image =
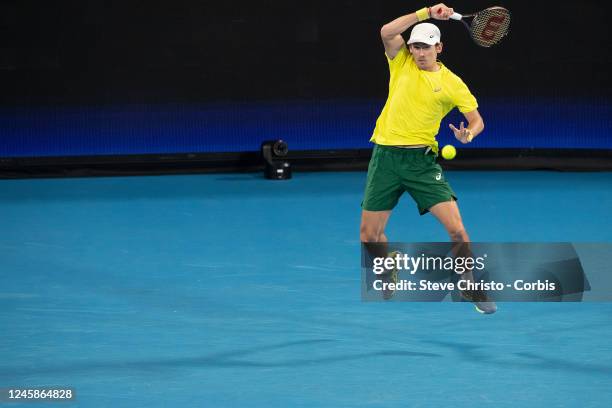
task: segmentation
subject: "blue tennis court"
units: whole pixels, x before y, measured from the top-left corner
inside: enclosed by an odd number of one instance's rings
[[[612,401],[612,306],[608,303],[501,303],[497,315],[478,315],[469,303],[363,303],[360,298],[359,206],[365,181],[365,172],[297,173],[292,181],[267,182],[258,174],[229,174],[0,181],[2,285],[0,292],[1,356],[0,383],[10,386],[67,386],[75,389],[77,397],[69,406],[100,407],[228,406],[261,407],[438,407],[452,402],[454,406],[536,407],[547,406],[609,407]],[[474,241],[511,242],[612,242],[612,173],[498,172],[450,172],[446,175],[457,192],[465,224]],[[409,196],[403,198],[386,230],[390,239],[408,242],[447,241],[447,234],[431,216],[419,217]]]

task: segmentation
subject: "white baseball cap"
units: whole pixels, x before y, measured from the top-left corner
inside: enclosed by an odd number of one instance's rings
[[[409,37],[408,44],[419,43],[424,43],[430,45],[434,45],[440,42],[441,38],[441,34],[439,29],[436,25],[429,23],[420,23],[422,24],[415,25],[411,32],[410,39]]]

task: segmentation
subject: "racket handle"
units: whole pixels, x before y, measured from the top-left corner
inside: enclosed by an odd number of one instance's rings
[[[464,15],[455,12],[448,18],[455,20],[461,20],[463,16]]]

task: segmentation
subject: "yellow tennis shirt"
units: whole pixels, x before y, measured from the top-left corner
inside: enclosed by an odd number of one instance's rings
[[[439,131],[441,119],[456,106],[463,113],[469,112],[478,108],[477,101],[463,81],[456,75],[439,62],[441,69],[435,72],[431,72],[419,69],[405,44],[392,60],[387,56],[390,73],[389,92],[387,101],[376,123],[371,142],[382,145],[428,145],[437,153],[439,147],[435,138]]]

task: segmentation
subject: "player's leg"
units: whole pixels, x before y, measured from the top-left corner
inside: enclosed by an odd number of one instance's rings
[[[391,214],[391,210],[383,211],[374,211],[362,210],[360,233],[360,238],[361,242],[367,243],[388,242],[384,232],[386,225]]]
[[[456,201],[452,200],[450,201],[442,202],[432,206],[429,210],[440,222],[446,230],[454,244],[453,247],[453,255],[457,257],[473,257],[470,240],[463,224],[459,209]],[[468,300],[473,302],[477,310],[482,313],[489,314],[494,313],[497,309],[496,304],[490,301],[488,297],[484,291],[476,290],[466,290],[461,292],[461,295]],[[472,270],[468,270],[462,274],[461,279],[472,282],[475,281]]]
[[[397,204],[400,197],[404,191],[401,184],[401,179],[397,175],[396,169],[398,158],[397,152],[392,148],[378,145],[374,148],[368,171],[367,180],[362,208],[362,213],[360,229],[360,239],[363,245],[362,249],[366,251],[370,259],[389,257],[387,239],[384,231],[392,210]],[[380,277],[384,281],[397,282],[397,270],[392,270]],[[393,291],[386,290],[382,292],[384,298],[388,299],[393,296]]]
[[[453,255],[457,257],[473,257],[469,237],[464,227],[458,206],[456,201],[452,200],[435,204],[429,210],[440,222],[445,228],[454,244],[453,247]],[[497,309],[496,304],[490,301],[484,291],[477,291],[462,291],[461,294],[468,300],[472,301],[479,312],[489,314],[494,313]],[[470,269],[463,274],[461,279],[474,282],[473,272]]]
[[[362,210],[362,214],[360,230],[360,239],[362,243],[362,250],[367,251],[369,259],[384,258],[390,256],[387,242],[387,238],[384,231],[392,210],[382,211],[374,211]],[[378,277],[384,283],[397,283],[398,277],[396,268],[383,274]],[[394,290],[390,290],[388,286],[384,286],[382,293],[383,299],[388,300],[392,298],[394,294]]]
[[[462,242],[469,243],[470,241],[469,237],[464,227],[458,206],[455,200],[446,201],[438,203],[429,208],[429,210],[440,222],[444,227],[449,235],[450,239],[454,242]]]
[[[438,203],[428,209],[439,221],[444,227],[453,243],[452,252],[453,256],[458,257],[472,257],[470,239],[464,226],[456,200],[451,200]]]
[[[367,251],[371,259],[384,257],[388,257],[388,252],[387,239],[384,233],[385,228],[391,213],[391,210],[385,211],[374,211],[362,210],[362,214],[360,230],[360,239],[364,249]]]

